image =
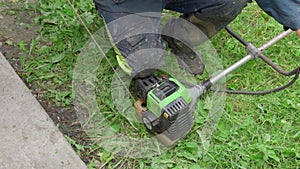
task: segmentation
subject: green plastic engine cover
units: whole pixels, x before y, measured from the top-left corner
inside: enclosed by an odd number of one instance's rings
[[[186,87],[177,80],[173,78],[170,78],[169,81],[165,81],[160,84],[156,87],[150,91],[149,91],[147,99],[147,106],[148,110],[149,110],[158,117],[164,112],[162,112],[164,107],[165,107],[174,101],[181,97],[189,104],[191,101],[191,99],[187,90]]]

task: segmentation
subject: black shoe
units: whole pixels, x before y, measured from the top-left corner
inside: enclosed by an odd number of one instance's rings
[[[194,51],[189,47],[183,43],[170,37],[164,36],[162,36],[165,41],[167,41],[169,48],[171,48],[171,51],[174,55],[175,53],[176,59],[177,59],[179,64],[182,68],[195,75],[199,75],[203,74],[205,67],[200,58],[201,58],[201,54]]]

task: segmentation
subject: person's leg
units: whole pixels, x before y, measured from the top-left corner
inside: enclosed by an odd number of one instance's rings
[[[152,73],[151,69],[157,69],[161,68],[164,64],[164,45],[160,35],[160,13],[131,14],[124,12],[111,12],[103,10],[99,10],[99,15],[103,17],[106,23],[109,32],[113,41],[117,48],[115,48],[124,58],[122,59],[118,58],[118,61],[122,69],[125,67],[119,62],[122,60],[130,66],[130,70],[128,69],[124,71],[132,76],[136,76],[137,74],[140,76],[146,76]]]
[[[201,54],[196,50],[196,46],[200,44],[218,32],[236,18],[237,16],[247,4],[248,0],[188,0],[190,1],[182,0],[166,0],[166,4],[165,9],[171,10],[179,12],[183,14],[180,18],[175,18],[168,21],[163,30],[163,34],[167,34],[170,36],[164,36],[164,38],[168,43],[171,48],[178,58],[179,62],[180,62],[191,70],[190,72],[194,74],[200,74],[203,72],[204,66],[201,60]]]
[[[222,29],[232,21],[240,14],[242,10],[251,0],[209,0],[188,0],[190,1],[182,0],[167,0],[166,9],[173,10],[185,14],[181,16],[195,25],[199,28],[209,37],[211,37]]]

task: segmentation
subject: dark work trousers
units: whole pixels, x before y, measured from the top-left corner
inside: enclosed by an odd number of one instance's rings
[[[114,42],[121,53],[125,57],[128,64],[133,70],[132,75],[133,75],[146,69],[153,69],[161,67],[164,65],[164,44],[160,34],[160,22],[162,10],[165,9],[181,13],[183,18],[199,28],[201,30],[209,37],[210,37],[226,26],[240,14],[242,10],[247,4],[249,0],[143,0],[95,0],[95,3],[100,16],[102,16],[106,22],[110,33]],[[185,31],[181,33],[186,37],[193,37],[195,33],[192,30],[180,29]],[[179,25],[167,24],[170,28],[165,29],[174,29]]]

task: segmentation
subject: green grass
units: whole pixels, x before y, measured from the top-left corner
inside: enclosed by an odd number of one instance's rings
[[[159,156],[142,159],[122,158],[108,152],[98,145],[85,142],[67,137],[68,141],[74,146],[80,156],[88,156],[89,162],[89,168],[103,167],[108,168],[218,168],[300,168],[300,162],[300,90],[299,92],[300,83],[298,80],[295,85],[281,92],[263,96],[228,95],[225,106],[225,110],[216,130],[212,135],[211,144],[208,153],[201,157],[198,154],[199,137],[197,133],[201,128],[205,116],[200,114],[197,118],[192,132],[174,148]],[[73,72],[77,57],[89,36],[69,5],[63,1],[49,1],[39,0],[41,16],[36,19],[41,26],[39,37],[33,41],[31,47],[35,54],[24,61],[25,73],[22,75],[32,89],[41,88],[44,92],[44,99],[50,100],[58,106],[68,107],[72,106],[74,95],[71,84]],[[251,4],[244,11],[230,26],[246,39],[259,46],[282,31],[282,26],[261,11],[256,4]],[[291,78],[286,78],[279,75],[272,70],[261,61],[257,60],[250,62],[237,70],[227,78],[227,86],[233,89],[264,90],[276,87],[286,83]],[[113,71],[105,61],[98,70],[97,77],[102,80],[96,84],[98,89],[96,94],[98,105],[110,123],[108,123],[115,131],[132,136],[147,137],[148,133],[141,125],[131,124],[111,105],[111,93],[107,91],[110,87]],[[300,50],[299,39],[293,34],[267,50],[266,55],[286,69],[290,70],[299,65],[300,57]],[[228,66],[246,55],[245,48],[223,30],[211,40],[223,61],[224,67]],[[80,0],[75,3],[76,8],[90,29],[94,32],[103,25],[97,14],[91,1]],[[112,51],[109,55],[114,66],[117,67]],[[207,114],[206,109],[201,107],[200,113]],[[136,131],[133,126],[139,128],[141,132]]]

